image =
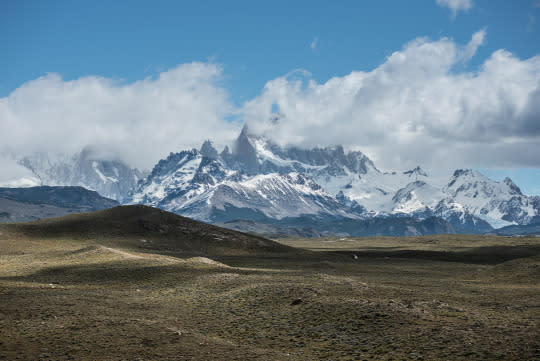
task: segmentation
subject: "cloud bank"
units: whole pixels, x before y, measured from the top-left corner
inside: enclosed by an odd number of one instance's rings
[[[490,55],[477,70],[468,70],[468,62],[486,39],[486,31],[480,30],[465,44],[459,44],[448,38],[433,40],[422,38],[415,39],[388,57],[381,65],[370,71],[357,71],[319,83],[306,71],[298,70],[268,82],[258,96],[244,103],[240,110],[233,107],[227,90],[222,86],[223,69],[214,63],[193,63],[180,65],[161,74],[132,83],[92,76],[64,81],[59,74],[49,74],[26,83],[0,100],[0,147],[6,147],[18,154],[39,151],[74,153],[92,144],[107,156],[121,159],[140,168],[150,168],[169,152],[199,146],[204,139],[214,139],[218,145],[229,144],[238,134],[242,124],[225,120],[232,115],[244,119],[252,130],[268,136],[284,145],[322,146],[340,144],[350,149],[358,149],[369,155],[380,168],[402,170],[420,164],[430,169],[446,170],[459,167],[540,167],[540,56],[522,60],[505,50],[499,50]]]
[[[308,146],[341,143],[348,147],[362,150],[373,158],[377,164],[386,169],[404,169],[417,163],[433,168],[445,169],[468,166],[503,167],[540,167],[540,93],[540,55],[522,61],[503,49],[496,51],[475,71],[461,71],[484,41],[486,33],[483,29],[473,35],[469,43],[462,46],[447,38],[434,41],[424,38],[416,39],[388,57],[384,63],[370,72],[353,72],[346,76],[333,78],[320,85],[307,74],[290,74],[267,82],[261,95],[245,104],[243,110],[244,117],[256,132],[268,134],[282,143],[301,144]]]
[[[104,156],[119,158],[141,168],[151,168],[157,160],[172,151],[200,145],[203,140],[216,135],[224,142],[232,140],[239,128],[239,124],[223,121],[234,110],[228,99],[228,92],[220,86],[223,70],[217,64],[189,63],[161,73],[155,78],[150,77],[132,84],[101,77],[90,76],[68,81],[62,79],[60,75],[52,73],[26,83],[6,97],[0,99],[0,144],[18,153],[39,151],[76,153],[89,144],[102,151]]]

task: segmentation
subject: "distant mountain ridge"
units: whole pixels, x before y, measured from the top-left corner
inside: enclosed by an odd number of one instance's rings
[[[513,224],[527,224],[540,215],[540,197],[525,196],[509,178],[498,183],[473,170],[456,170],[447,182],[432,178],[420,167],[404,172],[381,172],[366,155],[358,151],[345,152],[342,146],[306,149],[293,146],[282,147],[264,137],[252,134],[245,126],[231,148],[227,147],[219,153],[210,141],[204,142],[200,149],[172,153],[156,165],[150,175],[139,183],[130,195],[129,202],[146,204],[162,208],[207,222],[228,222],[238,219],[268,222],[306,217],[326,221],[340,219],[368,219],[374,217],[413,217],[421,220],[436,216],[446,220],[457,233],[483,233],[497,227]]]
[[[117,206],[120,204],[116,201],[100,196],[97,192],[88,190],[82,187],[62,186],[57,187],[45,186],[38,187],[18,188],[0,188],[0,223],[11,222],[23,222],[45,218],[56,217],[74,213],[80,213],[101,210]]]
[[[263,136],[253,134],[246,125],[233,144],[219,152],[210,140],[205,141],[200,148],[173,153],[158,162],[147,176],[119,161],[101,159],[89,148],[74,156],[56,158],[38,154],[20,159],[19,163],[31,170],[41,184],[64,185],[78,185],[94,190],[123,204],[146,204],[209,223],[243,220],[260,222],[278,227],[290,227],[295,219],[300,229],[313,221],[329,226],[333,221],[344,220],[362,221],[372,219],[399,219],[414,218],[422,221],[435,217],[443,220],[450,225],[437,225],[437,229],[460,233],[484,233],[503,226],[532,224],[540,219],[540,197],[524,195],[516,184],[508,178],[498,183],[471,169],[457,169],[448,179],[434,178],[419,166],[400,172],[384,172],[378,169],[372,160],[360,151],[345,151],[342,146],[304,148],[293,146],[284,147]]]
[[[449,222],[441,218],[431,217],[421,220],[411,217],[376,217],[364,219],[355,219],[345,218],[329,220],[320,220],[309,217],[300,217],[280,220],[268,220],[259,222],[244,220],[239,220],[217,223],[219,226],[244,232],[274,237],[292,236],[297,237],[311,237],[334,236],[346,237],[350,236],[357,237],[390,236],[413,236],[457,233]]]

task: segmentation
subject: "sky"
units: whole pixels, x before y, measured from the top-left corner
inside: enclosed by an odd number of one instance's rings
[[[0,147],[17,154],[39,151],[71,153],[93,144],[108,157],[118,157],[139,168],[149,168],[170,152],[199,146],[204,139],[212,139],[220,147],[232,142],[245,122],[254,131],[285,145],[318,146],[342,144],[348,149],[362,150],[382,169],[406,170],[419,164],[432,173],[449,175],[455,168],[474,168],[499,181],[508,175],[527,193],[540,195],[540,0],[521,0],[315,1],[196,1],[20,1],[0,0]]]

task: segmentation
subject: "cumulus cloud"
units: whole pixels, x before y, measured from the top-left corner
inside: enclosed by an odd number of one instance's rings
[[[505,50],[495,51],[476,71],[458,71],[464,63],[473,57],[477,49],[484,41],[487,32],[481,30],[473,35],[469,43],[464,45],[456,44],[452,39],[444,38],[435,41],[425,38],[416,39],[388,57],[383,64],[368,72],[353,72],[346,76],[333,78],[324,83],[317,83],[309,74],[296,72],[268,82],[259,96],[245,104],[242,111],[251,128],[256,132],[268,134],[283,144],[324,145],[341,143],[348,147],[362,150],[373,158],[380,167],[388,169],[403,169],[419,163],[432,168],[444,169],[468,166],[504,167],[519,166],[540,167],[540,135],[540,56],[522,60]]]
[[[473,7],[474,3],[473,4],[473,0],[436,0],[437,4],[442,7],[446,7],[450,9],[452,13],[452,17],[455,18],[457,14],[457,12],[462,10],[464,11],[468,10]]]
[[[229,101],[227,92],[220,84],[223,70],[219,65],[204,63],[191,63],[181,65],[152,77],[131,83],[95,76],[88,76],[73,80],[64,80],[60,75],[52,73],[26,83],[6,97],[0,99],[0,144],[18,153],[40,151],[74,153],[89,145],[109,156],[121,159],[141,168],[150,168],[159,159],[170,152],[189,147],[198,147],[203,140],[211,137],[227,144],[238,132],[240,125],[223,120],[234,111]]]
[[[506,50],[496,50],[476,69],[467,71],[467,63],[486,40],[486,30],[479,30],[467,44],[458,44],[450,38],[437,39],[419,38],[408,43],[385,59],[381,65],[369,71],[357,71],[319,83],[306,70],[296,70],[266,83],[260,95],[244,103],[240,110],[233,107],[222,84],[223,70],[219,65],[211,63],[183,64],[153,77],[130,83],[101,77],[91,76],[65,81],[59,74],[49,74],[26,83],[0,100],[0,147],[9,147],[16,155],[37,151],[74,153],[89,145],[101,151],[103,156],[122,159],[139,168],[150,168],[169,152],[199,146],[206,138],[214,139],[218,145],[230,144],[238,134],[242,124],[225,120],[231,115],[245,120],[253,131],[269,136],[283,145],[322,146],[341,144],[350,149],[358,149],[370,156],[380,168],[401,170],[420,164],[428,168],[445,170],[460,167],[540,167],[540,55],[522,60]],[[13,168],[3,165],[3,172]]]

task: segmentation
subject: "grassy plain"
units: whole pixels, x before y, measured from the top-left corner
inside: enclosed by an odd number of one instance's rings
[[[13,360],[407,360],[540,360],[540,239],[479,236],[439,236],[404,238],[312,239],[287,239],[279,241],[288,247],[253,239],[258,246],[242,253],[248,237],[238,245],[226,237],[245,237],[229,231],[218,232],[213,227],[191,234],[171,220],[161,224],[160,217],[145,210],[131,218],[122,215],[129,232],[107,232],[108,222],[101,228],[98,217],[117,217],[115,213],[101,213],[88,219],[95,226],[90,233],[84,225],[70,226],[77,217],[25,226],[7,225],[0,228],[0,359]],[[175,226],[183,229],[181,235],[171,231]],[[192,245],[198,241],[204,244],[199,248]],[[216,242],[231,248],[215,247]],[[191,237],[188,243],[178,237]]]

